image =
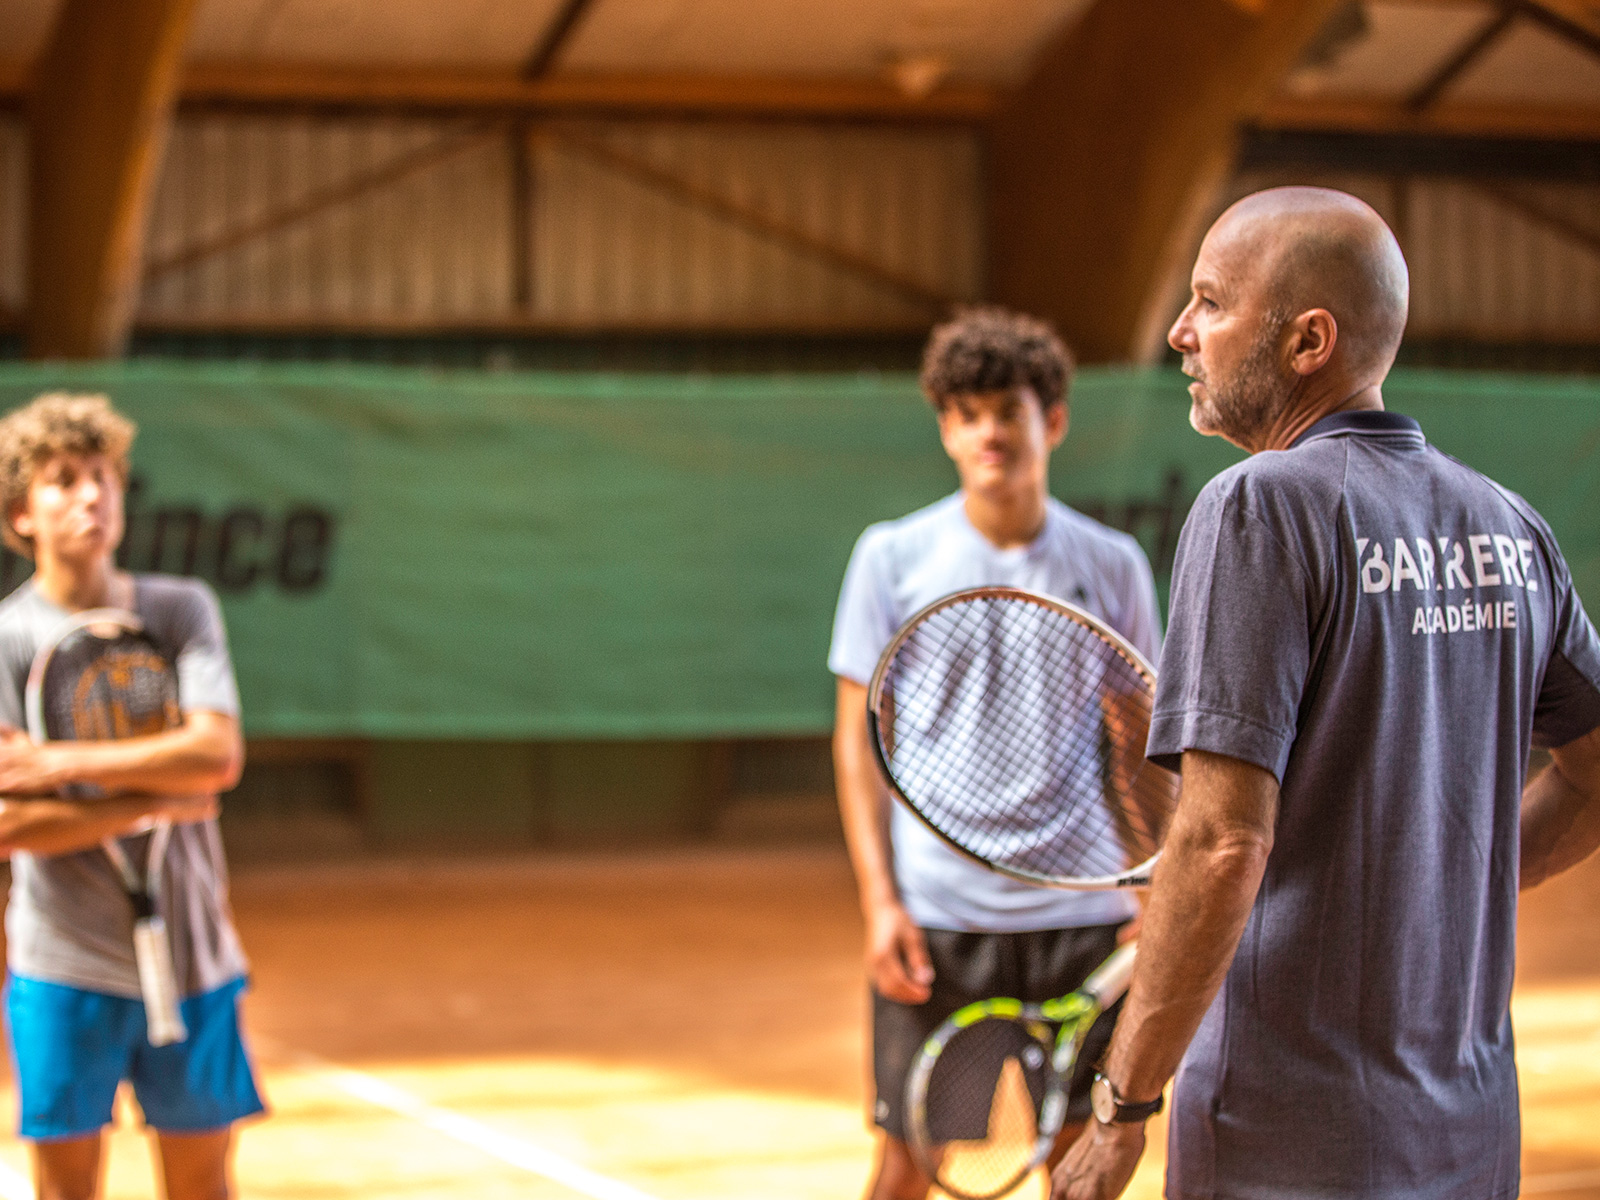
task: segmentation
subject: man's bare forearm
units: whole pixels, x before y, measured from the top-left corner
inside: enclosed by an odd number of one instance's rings
[[[1551,752],[1552,760],[1524,789],[1521,812],[1519,886],[1526,890],[1581,862],[1600,846],[1600,730],[1596,730]]]
[[[1146,904],[1138,968],[1107,1059],[1106,1073],[1124,1100],[1141,1101],[1156,1097],[1175,1070],[1225,976],[1260,887],[1270,849],[1277,808],[1277,783],[1270,773],[1234,759],[1192,751],[1184,755],[1181,800]]]

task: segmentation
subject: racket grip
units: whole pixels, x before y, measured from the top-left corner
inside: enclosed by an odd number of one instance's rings
[[[185,1041],[188,1032],[179,1009],[178,989],[164,920],[158,914],[136,920],[133,932],[135,960],[146,1013],[148,1040],[152,1046],[163,1046]]]
[[[1119,948],[1085,980],[1082,990],[1093,996],[1097,1005],[1102,1009],[1107,1008],[1125,992],[1131,979],[1137,952],[1137,942],[1129,942]]]

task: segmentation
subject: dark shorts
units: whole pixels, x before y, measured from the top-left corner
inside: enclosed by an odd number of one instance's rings
[[[236,1003],[246,984],[243,978],[181,1001],[181,1014],[190,1034],[184,1042],[157,1048],[149,1045],[142,1001],[11,975],[6,984],[5,1009],[21,1103],[20,1136],[40,1140],[72,1138],[94,1133],[111,1122],[115,1093],[121,1080],[130,1079],[147,1124],[158,1131],[185,1133],[220,1129],[263,1110],[239,1028]]]
[[[1035,1003],[1069,994],[1116,949],[1118,925],[1013,933],[982,933],[924,930],[935,973],[931,999],[922,1005],[907,1005],[872,994],[873,1054],[876,1095],[874,1122],[891,1136],[906,1141],[904,1106],[906,1078],[923,1043],[946,1018],[973,1001],[1004,996]],[[1090,1115],[1088,1091],[1095,1069],[1107,1049],[1121,1002],[1102,1015],[1092,1028],[1070,1081],[1068,1123],[1080,1122]]]

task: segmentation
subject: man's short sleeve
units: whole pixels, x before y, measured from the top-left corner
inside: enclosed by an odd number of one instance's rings
[[[1148,749],[1149,758],[1176,771],[1185,750],[1197,749],[1235,757],[1272,771],[1281,781],[1296,734],[1298,709],[1309,670],[1311,639],[1307,575],[1303,564],[1274,530],[1249,510],[1240,494],[1240,477],[1226,474],[1204,488],[1182,530],[1176,558],[1167,633],[1161,658]]]
[[[846,570],[836,612],[828,661],[830,671],[837,676],[865,685],[869,683],[880,655],[898,627],[887,579],[886,547],[879,531],[869,528],[857,541]]]
[[[1550,656],[1535,707],[1532,734],[1533,745],[1544,747],[1560,747],[1600,726],[1600,640],[1571,582],[1570,575],[1552,540],[1550,557],[1556,599]]]
[[[179,678],[180,701],[184,712],[209,711],[237,717],[240,711],[240,703],[220,607],[212,589],[197,581],[188,581],[191,585],[173,595],[169,633],[175,652],[175,663]]]

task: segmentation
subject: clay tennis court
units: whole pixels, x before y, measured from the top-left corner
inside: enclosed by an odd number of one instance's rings
[[[644,1200],[836,1200],[860,1194],[872,1145],[864,1125],[863,1019],[857,910],[846,857],[832,844],[780,849],[727,848],[507,859],[243,869],[236,878],[235,905],[256,970],[248,1011],[274,1115],[244,1130],[238,1162],[239,1195],[297,1200],[392,1197]],[[1527,899],[1515,1006],[1524,1107],[1525,1195],[1600,1198],[1600,931],[1591,917],[1600,898],[1600,861],[1593,861]],[[154,1180],[133,1112],[124,1109],[111,1148],[107,1196],[148,1197]],[[7,1133],[0,1143],[0,1193],[26,1195],[26,1148]],[[1160,1195],[1160,1138],[1128,1195],[1145,1200]],[[7,1130],[15,1121],[9,1077],[2,1093]]]

